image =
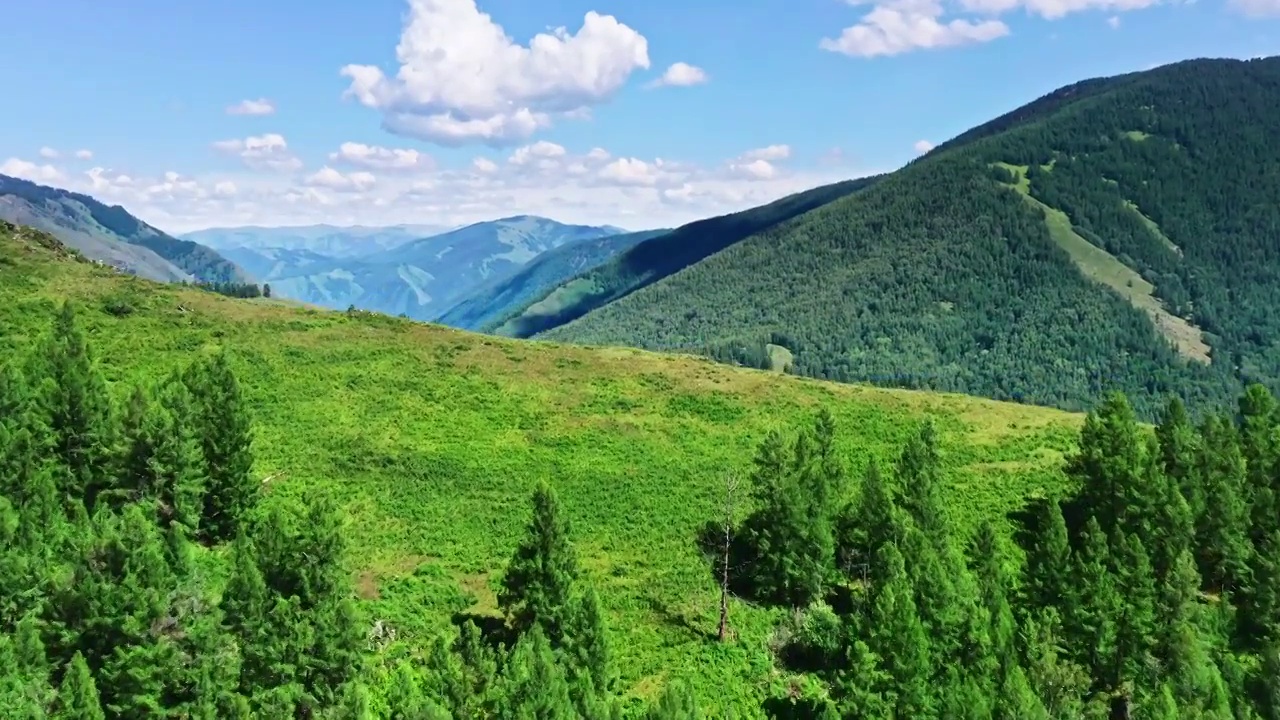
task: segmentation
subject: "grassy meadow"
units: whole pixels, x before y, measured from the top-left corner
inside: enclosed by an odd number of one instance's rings
[[[226,347],[254,410],[256,469],[272,494],[332,493],[349,511],[350,568],[369,618],[385,620],[412,644],[434,636],[459,611],[496,614],[496,582],[526,523],[530,491],[541,478],[553,484],[570,515],[576,547],[608,611],[612,648],[622,684],[633,697],[650,699],[675,675],[689,678],[712,713],[735,708],[737,717],[756,716],[767,687],[795,681],[775,671],[768,645],[778,612],[734,602],[730,618],[738,638],[724,646],[715,641],[719,588],[694,540],[700,526],[719,515],[725,476],[748,473],[755,446],[770,430],[809,422],[822,405],[835,415],[847,468],[859,476],[871,456],[889,462],[906,437],[932,416],[940,431],[952,511],[963,521],[999,513],[1062,482],[1061,459],[1074,443],[1080,417],[1057,411],[957,396],[840,385],[714,364],[705,360],[622,349],[592,349],[488,337],[378,315],[321,311],[272,300],[241,300],[119,275],[104,267],[63,259],[25,234],[0,230],[0,362],[32,344],[65,298],[74,301],[98,359],[121,401],[131,381],[160,376],[203,352]]]

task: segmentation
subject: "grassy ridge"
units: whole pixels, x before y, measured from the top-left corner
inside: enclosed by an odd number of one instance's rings
[[[887,460],[926,416],[934,417],[941,431],[952,511],[964,520],[991,515],[1062,482],[1059,460],[1073,442],[1079,417],[1052,410],[945,395],[838,385],[719,365],[696,358],[617,349],[590,349],[487,337],[375,315],[318,311],[269,300],[241,300],[117,275],[101,267],[61,260],[29,240],[0,239],[0,359],[31,342],[64,298],[72,298],[109,380],[119,382],[158,375],[213,347],[229,348],[258,424],[255,468],[275,494],[333,493],[350,512],[351,560],[370,617],[386,619],[406,637],[427,637],[463,608],[483,612],[493,607],[493,586],[524,526],[530,489],[541,478],[553,483],[572,518],[577,547],[609,613],[616,664],[632,696],[651,698],[671,677],[689,676],[712,714],[733,706],[741,717],[756,716],[767,686],[785,681],[774,671],[767,644],[776,613],[735,603],[730,614],[739,639],[726,647],[713,642],[718,590],[694,544],[694,533],[721,507],[718,491],[725,473],[746,471],[755,445],[770,429],[809,421],[819,405],[829,407],[840,425],[840,451],[855,474],[874,456]]]

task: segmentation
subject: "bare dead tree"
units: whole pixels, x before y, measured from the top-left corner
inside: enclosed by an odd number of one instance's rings
[[[726,475],[724,490],[723,543],[720,614],[718,638],[722,643],[726,640],[728,633],[728,608],[730,557],[734,516],[736,505],[739,482],[737,475]]]

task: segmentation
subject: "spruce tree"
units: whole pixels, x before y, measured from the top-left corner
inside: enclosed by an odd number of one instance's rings
[[[1144,526],[1151,521],[1155,490],[1147,486],[1143,453],[1146,446],[1141,440],[1135,414],[1127,399],[1122,393],[1112,393],[1087,416],[1081,432],[1078,452],[1068,460],[1067,475],[1079,484],[1082,517],[1094,516],[1104,535],[1116,527],[1140,531],[1140,537],[1147,537]]]
[[[77,651],[68,665],[58,692],[58,698],[53,716],[54,720],[105,720],[105,715],[100,700],[96,682],[83,655]]]
[[[537,720],[577,720],[579,716],[570,697],[570,689],[563,670],[557,663],[549,642],[540,624],[536,624],[519,639],[503,669],[500,681],[500,697],[496,713],[497,717]]]
[[[886,580],[875,589],[870,618],[868,646],[881,660],[891,683],[888,689],[889,702],[897,717],[930,717],[936,708],[932,685],[933,667],[928,636],[917,612],[911,580],[904,565],[903,555],[892,542],[880,548],[876,561],[884,568],[880,573]]]
[[[573,613],[574,588],[579,572],[576,552],[570,542],[570,522],[561,509],[556,493],[547,483],[540,483],[533,495],[533,513],[524,538],[515,551],[504,576],[498,599],[500,608],[507,614],[516,633],[524,634],[536,625],[542,627],[543,637],[555,647],[562,646]]]
[[[1057,607],[1067,610],[1073,605],[1070,599],[1076,592],[1072,571],[1072,556],[1067,527],[1059,504],[1055,498],[1039,502],[1036,507],[1036,531],[1027,553],[1026,586],[1027,603],[1032,607]]]
[[[262,486],[251,474],[253,464],[251,423],[247,402],[225,354],[219,353],[211,358],[191,366],[184,375],[197,413],[198,434],[202,441],[206,483],[201,524],[203,537],[214,544],[233,540],[259,501]]]
[[[1075,555],[1075,581],[1078,592],[1073,599],[1073,605],[1067,618],[1071,645],[1079,649],[1081,661],[1089,668],[1091,675],[1111,688],[1117,688],[1116,665],[1117,624],[1123,600],[1111,569],[1110,549],[1097,518],[1090,517],[1082,534],[1080,551]]]
[[[54,445],[54,455],[63,471],[60,475],[60,488],[68,502],[82,502],[92,513],[98,492],[109,487],[114,478],[115,438],[111,404],[106,385],[82,331],[77,324],[73,308],[68,301],[63,306],[44,349],[46,379],[40,389]]]
[[[1208,587],[1215,590],[1233,592],[1247,584],[1251,551],[1248,534],[1248,510],[1244,497],[1245,468],[1234,426],[1216,416],[1206,418],[1202,431],[1203,443],[1197,467],[1204,493],[1206,511],[1198,518],[1196,536],[1197,552],[1201,573]]]
[[[1203,512],[1203,497],[1196,472],[1196,459],[1199,453],[1199,434],[1191,421],[1181,400],[1175,396],[1170,401],[1161,415],[1156,431],[1160,455],[1160,463],[1164,476],[1179,489],[1190,509],[1193,519]]]

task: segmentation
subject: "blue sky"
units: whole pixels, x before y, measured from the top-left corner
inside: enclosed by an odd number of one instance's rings
[[[211,225],[411,222],[450,224],[526,212],[567,220],[651,228],[751,206],[809,186],[900,166],[929,142],[936,143],[1066,83],[1196,57],[1248,57],[1280,53],[1280,0],[1202,0],[1169,4],[1145,0],[718,0],[623,2],[619,0],[128,0],[47,0],[8,7],[0,38],[10,108],[0,116],[0,171],[86,192],[124,206],[164,229],[177,232]],[[419,80],[397,81],[403,58]],[[564,28],[561,38],[545,37],[527,50],[534,35]],[[666,85],[657,82],[676,62],[679,70]],[[244,101],[256,114],[229,111]]]

